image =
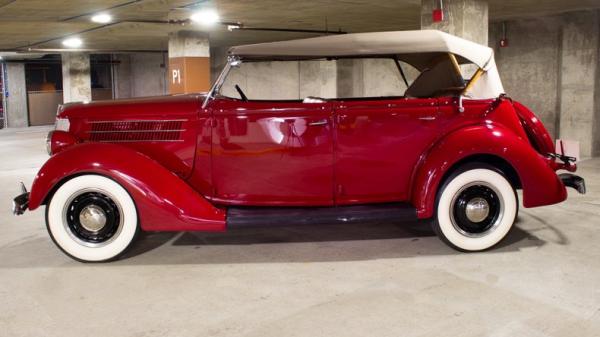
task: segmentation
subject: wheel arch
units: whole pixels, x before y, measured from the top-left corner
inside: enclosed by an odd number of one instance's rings
[[[456,162],[445,172],[440,181],[440,186],[443,186],[446,181],[454,174],[460,170],[470,166],[474,168],[488,168],[492,169],[506,177],[511,184],[516,189],[521,189],[522,185],[521,180],[517,171],[506,159],[494,154],[484,153],[472,154]]]
[[[455,131],[447,135],[431,146],[430,150],[422,156],[414,171],[411,192],[411,202],[417,210],[418,217],[422,219],[431,218],[434,214],[436,196],[445,179],[463,165],[476,162],[482,162],[496,168],[502,172],[516,188],[523,188],[523,203],[525,207],[533,207],[554,204],[566,199],[566,189],[554,171],[543,157],[532,148],[528,141],[502,125],[491,123],[484,125],[472,125]]]
[[[221,231],[225,229],[225,212],[211,204],[179,177],[150,158],[132,149],[120,145],[100,143],[86,143],[76,145],[51,157],[41,169],[35,179],[31,189],[29,209],[33,210],[48,202],[60,187],[66,182],[78,176],[89,174],[101,175],[117,182],[131,195],[139,214],[140,225],[143,230],[160,231],[181,231],[186,230]]]

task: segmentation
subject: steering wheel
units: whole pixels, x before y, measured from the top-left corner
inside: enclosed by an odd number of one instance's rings
[[[242,101],[246,102],[249,100],[243,91],[240,87],[240,86],[236,84],[235,87],[236,90],[239,94],[242,100]]]

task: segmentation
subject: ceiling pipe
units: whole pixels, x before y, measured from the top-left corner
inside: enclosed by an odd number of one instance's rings
[[[106,8],[103,9],[74,16],[65,18],[61,20],[63,22],[73,20],[84,17],[91,16],[103,12],[121,8],[141,3],[142,2],[146,0],[133,0],[123,3],[119,4]]]
[[[154,24],[181,25],[180,26],[194,25],[189,18],[184,20],[129,20],[110,23],[69,34],[58,37],[35,42],[27,45],[16,47],[14,50],[22,52],[31,52],[37,49],[33,47],[40,45],[68,38],[115,26],[121,24],[133,23]],[[252,27],[247,27],[238,22],[219,22],[220,25],[227,26],[236,26],[236,28],[231,31],[240,30],[264,31],[299,33],[322,34],[347,34],[340,29],[339,31],[305,29],[270,28]],[[75,52],[83,50],[85,49],[53,49],[55,50]]]
[[[10,1],[1,5],[0,4],[0,9],[8,6],[16,2],[18,0],[14,0]]]
[[[47,48],[31,48],[26,50],[21,49],[1,50],[0,49],[0,53],[6,52],[15,53],[52,53],[75,52],[89,53],[100,54],[115,54],[138,53],[164,53],[168,50],[127,50],[103,49],[87,49]]]
[[[233,29],[233,31],[237,30],[260,31],[286,32],[299,33],[303,33],[326,34],[333,34],[337,35],[342,34],[347,34],[347,32],[341,31],[341,29],[337,31],[325,30],[302,29],[297,29],[275,28],[267,28],[249,27],[245,27],[243,26],[239,28]]]

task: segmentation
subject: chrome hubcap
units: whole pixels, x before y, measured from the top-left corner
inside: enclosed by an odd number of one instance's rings
[[[493,186],[486,182],[475,181],[464,186],[454,195],[451,203],[450,218],[455,229],[463,235],[467,237],[476,238],[483,237],[494,231],[501,222],[504,211],[504,204],[497,189]]]
[[[488,217],[490,211],[490,207],[488,202],[484,198],[476,197],[471,200],[467,203],[465,212],[467,217],[471,222],[476,223],[482,222],[484,220]]]
[[[95,205],[89,205],[84,207],[79,216],[79,220],[83,228],[88,231],[93,232],[98,232],[103,229],[107,222],[107,217],[105,212],[99,207]]]

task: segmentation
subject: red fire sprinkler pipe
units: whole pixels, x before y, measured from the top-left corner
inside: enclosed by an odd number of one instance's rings
[[[442,22],[444,19],[443,5],[442,0],[435,0],[436,4],[435,8],[433,9],[432,16],[433,22]]]

